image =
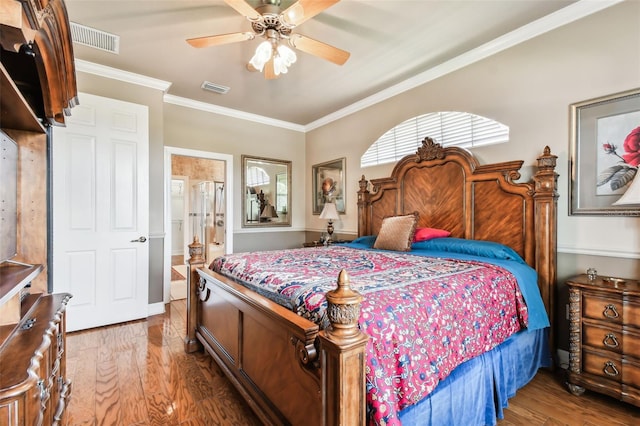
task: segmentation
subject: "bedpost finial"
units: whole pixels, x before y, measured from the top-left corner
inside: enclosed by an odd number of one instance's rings
[[[538,200],[545,196],[549,196],[556,200],[558,196],[557,191],[557,182],[558,174],[555,172],[557,156],[552,154],[548,145],[543,150],[543,155],[537,158],[537,164],[538,170],[533,177],[535,188],[535,198]]]
[[[537,158],[538,168],[540,170],[555,170],[556,164],[557,156],[552,154],[549,146],[545,146],[543,151],[543,155]]]
[[[367,188],[368,186],[368,182],[364,175],[364,173],[359,181],[359,193],[363,193],[368,192]]]
[[[189,264],[202,263],[206,262],[203,256],[203,250],[204,246],[200,243],[197,235],[195,235],[192,244],[188,245],[190,258],[188,261]]]
[[[327,313],[331,326],[327,329],[327,333],[336,338],[347,341],[353,339],[360,338],[360,331],[358,327],[358,320],[360,316],[360,307],[363,297],[359,292],[353,290],[350,285],[350,280],[347,272],[343,268],[340,272],[338,277],[337,288],[326,293],[325,296],[328,302]]]

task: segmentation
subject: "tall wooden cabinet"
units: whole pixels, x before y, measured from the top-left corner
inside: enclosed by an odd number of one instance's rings
[[[75,67],[66,6],[62,0],[0,0],[0,128],[18,147],[16,198],[16,227],[10,226],[16,241],[16,254],[11,261],[0,263],[0,425],[46,425],[59,423],[71,387],[66,375],[65,350],[65,307],[71,295],[67,294],[48,295],[49,181],[48,177],[49,127],[64,124],[65,117],[77,102]]]

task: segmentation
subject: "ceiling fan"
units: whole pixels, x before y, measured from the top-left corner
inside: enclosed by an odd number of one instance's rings
[[[324,59],[339,65],[345,64],[351,53],[294,32],[293,29],[341,0],[298,0],[284,11],[280,9],[281,0],[262,0],[262,4],[254,9],[246,0],[224,0],[227,4],[246,17],[251,23],[253,32],[240,32],[187,39],[188,44],[200,48],[250,40],[260,37],[266,39],[257,47],[256,52],[247,65],[248,70],[264,72],[265,78],[272,79],[287,72],[289,66],[296,61],[295,53],[289,46]]]

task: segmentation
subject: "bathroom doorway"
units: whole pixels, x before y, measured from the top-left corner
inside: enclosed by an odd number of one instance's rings
[[[226,201],[231,193],[232,156],[205,152],[166,147],[165,176],[168,176],[167,183],[165,222],[166,233],[165,238],[165,303],[175,300],[186,298],[187,290],[186,284],[188,253],[188,246],[196,236],[204,246],[204,255],[207,264],[220,255],[232,252],[232,203]]]

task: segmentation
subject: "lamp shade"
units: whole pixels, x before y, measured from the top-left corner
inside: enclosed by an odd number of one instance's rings
[[[275,209],[273,205],[269,204],[267,204],[262,211],[260,217],[264,219],[277,218],[278,216]]]
[[[325,203],[322,211],[319,217],[321,219],[335,220],[339,219],[339,215],[335,204],[331,202],[326,202],[328,203]]]
[[[613,203],[614,206],[625,205],[640,205],[640,179],[637,174],[626,191],[617,201]]]
[[[271,58],[273,51],[273,47],[270,41],[263,41],[257,48],[254,55],[251,59],[249,63],[257,70],[261,72],[266,64]]]

